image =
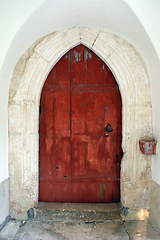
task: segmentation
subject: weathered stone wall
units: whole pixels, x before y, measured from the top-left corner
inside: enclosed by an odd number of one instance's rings
[[[160,185],[158,184],[153,180],[152,179],[152,184],[151,199],[150,210],[150,214],[149,219],[154,226],[159,229],[160,229]]]
[[[48,74],[57,61],[70,49],[81,43],[85,45],[98,55],[111,69],[119,85],[123,104],[122,113],[122,146],[124,154],[121,166],[121,201],[123,206],[134,209],[149,208],[150,192],[151,186],[151,157],[141,154],[139,149],[138,142],[141,139],[152,139],[152,110],[150,94],[150,85],[145,65],[141,57],[131,45],[123,39],[115,35],[98,30],[82,28],[74,28],[74,29],[58,32],[48,35],[39,40],[28,49],[19,60],[16,67],[11,81],[9,99],[9,150],[10,172],[10,210],[12,217],[23,219],[27,217],[26,213],[28,209],[34,206],[38,200],[38,143],[39,139],[38,132],[39,110],[39,100],[44,82]]]
[[[9,179],[7,179],[1,183],[0,184],[0,230],[1,230],[5,223],[7,218],[8,218],[9,212]]]

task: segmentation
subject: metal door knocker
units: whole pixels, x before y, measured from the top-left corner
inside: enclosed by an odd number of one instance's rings
[[[108,132],[112,132],[113,130],[112,125],[111,124],[107,124],[105,128],[106,131]]]

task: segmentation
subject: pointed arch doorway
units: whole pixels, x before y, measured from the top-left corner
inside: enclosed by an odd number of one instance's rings
[[[147,137],[153,139],[152,116],[152,108],[150,90],[150,84],[145,65],[141,57],[134,47],[125,40],[113,34],[105,32],[101,30],[82,28],[76,28],[65,30],[50,34],[41,39],[28,49],[26,51],[19,60],[15,69],[11,82],[9,96],[9,150],[10,172],[10,213],[13,218],[24,220],[27,219],[27,211],[38,203],[38,192],[39,172],[38,168],[39,158],[38,154],[39,148],[39,102],[42,90],[46,77],[52,68],[57,62],[67,51],[80,43],[93,50],[110,68],[114,74],[120,90],[123,104],[122,111],[122,148],[124,153],[121,164],[121,199],[122,206],[132,209],[149,209],[151,166],[151,157],[146,155],[142,155],[139,149],[138,141]],[[24,56],[27,56],[26,62],[21,69]],[[30,58],[27,57],[29,52],[31,53]],[[142,178],[145,172],[145,179]],[[21,71],[17,71],[20,67]]]
[[[121,152],[121,125],[121,98],[118,86],[111,72],[107,66],[99,57],[86,47],[79,45],[65,54],[54,67],[51,71],[46,80],[42,91],[40,103],[39,146],[39,201],[50,202],[116,202],[120,201],[120,174]]]

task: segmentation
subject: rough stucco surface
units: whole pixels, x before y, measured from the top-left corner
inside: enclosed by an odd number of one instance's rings
[[[152,186],[151,197],[150,210],[150,214],[149,219],[153,225],[154,226],[159,229],[160,227],[160,206],[159,202],[160,198],[160,185],[158,184],[153,180],[152,181]]]
[[[152,110],[150,94],[150,86],[148,77],[144,63],[140,56],[132,46],[123,39],[115,35],[98,30],[82,28],[75,28],[70,30],[62,31],[51,34],[44,37],[31,46],[23,55],[18,62],[14,72],[10,87],[9,104],[9,143],[10,179],[10,207],[11,215],[16,218],[23,219],[27,217],[26,213],[28,209],[34,206],[38,200],[38,140],[39,100],[44,82],[48,74],[57,61],[70,49],[81,43],[85,45],[96,53],[111,69],[119,85],[123,104],[122,115],[122,146],[124,154],[121,166],[121,201],[123,206],[134,209],[144,208],[148,210],[149,206],[151,183],[151,156],[144,155],[140,153],[138,142],[139,140],[152,139]]]
[[[1,228],[1,222],[2,224],[5,220],[5,219],[9,214],[9,179],[7,179],[1,183],[0,184],[0,230]]]

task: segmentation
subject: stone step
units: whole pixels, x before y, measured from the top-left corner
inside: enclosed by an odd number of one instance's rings
[[[120,205],[120,203],[103,203],[99,204],[91,203],[49,203],[39,202],[35,208],[34,207],[34,211],[35,219],[42,221],[46,221],[65,222],[102,222],[107,220],[111,220],[115,221],[122,220],[122,214],[123,210]]]

